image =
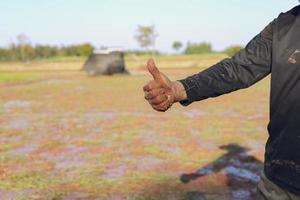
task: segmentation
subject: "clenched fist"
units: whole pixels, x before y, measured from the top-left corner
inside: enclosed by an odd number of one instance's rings
[[[149,59],[147,63],[147,68],[150,73],[153,77],[154,80],[151,81],[146,84],[143,88],[145,94],[145,98],[149,103],[156,111],[163,112],[167,111],[174,103],[182,100],[186,99],[186,93],[183,86],[180,82],[174,81],[176,82],[173,82],[165,75],[158,70],[153,59]]]

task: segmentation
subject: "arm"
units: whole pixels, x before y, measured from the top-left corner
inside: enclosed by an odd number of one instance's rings
[[[239,89],[246,88],[252,85],[265,77],[271,73],[272,61],[272,56],[273,30],[276,23],[276,19],[259,34],[250,41],[246,47],[231,58],[226,59],[207,69],[199,73],[182,80],[172,82],[169,78],[158,70],[153,60],[151,58],[147,63],[147,68],[152,75],[154,80],[153,80],[146,84],[143,88],[145,94],[145,98],[155,110],[164,112],[170,108],[174,103],[179,102],[186,106],[194,102],[217,96],[235,91]]]
[[[177,82],[173,82],[175,88],[177,88],[178,94],[176,95],[181,104],[188,105],[195,101],[203,100],[211,97],[215,97],[238,90],[238,89],[247,88],[265,77],[271,73],[272,61],[272,50],[273,30],[276,20],[275,20],[267,26],[264,30],[250,41],[245,48],[229,59],[225,59],[213,66],[199,73]]]

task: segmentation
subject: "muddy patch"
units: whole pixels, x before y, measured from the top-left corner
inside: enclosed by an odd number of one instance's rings
[[[81,116],[87,121],[91,121],[99,118],[112,119],[113,119],[119,116],[119,113],[117,112],[97,112],[93,113],[86,113]]]
[[[0,195],[1,199],[14,199],[18,197],[20,195],[16,192],[8,191],[0,189]]]
[[[23,199],[28,199],[23,197],[33,196],[36,196],[36,192],[34,190],[28,189],[26,190],[12,191],[0,189],[0,194],[1,200],[6,200]]]
[[[76,90],[80,92],[86,90],[87,88],[88,87],[80,86],[75,88],[77,89]]]
[[[103,132],[104,128],[102,127],[94,127],[96,128],[92,128],[89,132],[88,136],[96,136],[101,133]]]
[[[41,83],[50,85],[57,84],[67,84],[71,82],[70,80],[55,79],[49,79],[51,80],[46,80],[41,82]]]
[[[167,144],[175,145],[179,145],[184,144],[184,140],[183,140],[180,138],[172,136],[165,136],[161,137],[153,138],[150,140],[154,142],[155,140],[157,143],[161,143],[162,141]]]
[[[214,150],[219,148],[218,145],[214,142],[210,140],[206,139],[203,139],[197,138],[193,140],[194,143],[198,145],[199,148],[209,150]]]
[[[153,114],[150,114],[142,112],[122,112],[108,111],[106,112],[91,112],[83,114],[83,116],[82,117],[88,120],[91,120],[99,118],[99,117],[102,118],[112,119],[116,117],[125,116],[133,116],[137,117],[148,116],[153,116]]]
[[[192,129],[191,128],[190,133],[195,136],[200,136],[203,132],[200,130],[196,129]]]
[[[190,110],[183,112],[183,116],[184,115],[189,118],[197,118],[202,117],[207,115],[207,113],[196,109],[191,109],[193,110]]]
[[[130,154],[127,152],[123,152],[122,154],[123,158],[122,161],[124,163],[130,164],[136,170],[134,171],[145,172],[152,171],[157,167],[161,166],[164,164],[168,163],[168,161],[164,159],[159,158],[154,156],[148,155],[150,156],[134,156]]]
[[[0,137],[0,142],[17,142],[21,140],[21,137],[19,136],[14,136],[12,137]]]
[[[263,141],[249,141],[248,144],[251,148],[251,149],[263,151],[265,147],[265,142]]]
[[[262,126],[257,126],[256,129],[256,131],[261,132],[267,132],[267,131],[266,127]]]
[[[13,152],[14,154],[21,155],[27,155],[37,150],[38,149],[38,145],[34,144],[29,144],[31,145],[28,145],[14,149]]]
[[[8,101],[3,104],[3,107],[4,111],[8,112],[13,110],[16,109],[26,109],[31,108],[31,107],[33,103],[31,101],[19,100],[10,100],[12,101]]]
[[[74,158],[69,158],[61,161],[55,164],[55,165],[54,169],[59,170],[67,169],[78,168],[91,167],[91,164],[86,160],[82,158],[78,157],[72,157]]]
[[[241,116],[239,115],[241,114],[237,112],[232,110],[230,110],[224,113],[220,113],[219,116],[225,117],[224,116],[233,118]]]
[[[46,159],[50,161],[59,161],[69,157],[79,156],[79,154],[84,152],[88,151],[88,148],[83,147],[79,147],[75,146],[72,145],[63,151],[59,153],[59,155],[54,154],[48,151],[44,152],[40,154],[44,159]]]
[[[161,165],[166,163],[167,161],[163,159],[155,157],[156,156],[148,156],[146,157],[142,158],[144,159],[139,159],[137,165],[137,170],[141,172],[145,172],[153,170],[156,166],[161,166]]]
[[[75,192],[71,194],[70,194],[67,196],[62,198],[62,200],[73,200],[82,199],[89,198],[90,196],[90,195],[85,193],[79,192]]]
[[[29,128],[31,124],[26,118],[16,118],[18,119],[14,119],[8,122],[7,126],[6,124],[6,129],[14,129],[18,130],[25,129]]]
[[[263,112],[259,112],[254,115],[249,116],[248,115],[247,120],[251,120],[262,119],[266,116]]]
[[[224,173],[231,176],[238,178],[244,179],[247,180],[251,180],[251,181],[256,183],[259,182],[260,178],[257,174],[249,170],[241,168],[238,168],[233,166],[229,166],[224,169]]]
[[[141,135],[144,136],[152,136],[157,132],[153,130],[143,130],[142,132],[141,130]]]
[[[182,151],[180,148],[174,147],[173,147],[166,145],[161,144],[160,147],[161,150],[170,154],[175,155],[179,155],[183,152]]]
[[[128,168],[124,165],[119,165],[117,166],[111,165],[107,167],[105,171],[101,176],[103,178],[113,181],[118,180],[124,177],[126,173],[127,169]]]

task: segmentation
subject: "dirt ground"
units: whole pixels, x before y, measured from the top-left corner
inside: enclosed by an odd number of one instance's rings
[[[122,200],[179,200],[184,199],[199,200],[203,199],[212,200],[248,200],[255,199],[256,186],[262,167],[265,143],[267,138],[269,87],[268,78],[251,88],[228,95],[195,103],[187,108],[176,104],[168,113],[156,113],[143,99],[142,85],[151,77],[144,71],[136,71],[130,76],[122,75],[90,78],[79,72],[68,71],[64,72],[18,72],[13,75],[21,78],[16,80],[8,78],[0,82],[0,199],[42,199],[71,200],[75,199]],[[174,70],[170,69],[163,71],[174,79],[179,79],[195,73],[197,69]],[[10,76],[12,72],[8,72],[6,78]]]

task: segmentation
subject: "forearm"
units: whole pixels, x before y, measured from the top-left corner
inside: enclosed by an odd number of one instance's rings
[[[182,83],[178,81],[174,81],[173,83],[172,81],[172,90],[174,94],[175,98],[175,102],[178,102],[183,101],[187,99],[187,94],[185,88]]]
[[[196,101],[200,101],[208,98],[215,97],[235,91],[239,89],[246,88],[252,85],[271,73],[272,42],[273,34],[272,32],[274,24],[276,20],[269,25],[263,31],[250,41],[247,46],[231,58],[225,59],[211,67],[199,73],[179,81],[184,88],[185,94],[185,98],[180,98],[180,103],[186,106]],[[184,92],[180,92],[181,95]]]

